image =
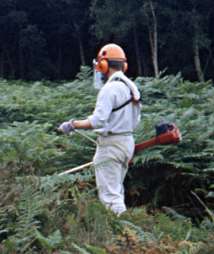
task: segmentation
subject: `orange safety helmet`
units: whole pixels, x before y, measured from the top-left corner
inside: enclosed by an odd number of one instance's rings
[[[115,44],[111,43],[112,44],[108,44],[101,48],[101,49],[98,54],[97,59],[95,62],[95,69],[100,72],[104,74],[106,74],[109,70],[109,61],[122,62],[123,64],[123,71],[126,72],[128,68],[128,66],[126,56],[122,48],[119,46]]]

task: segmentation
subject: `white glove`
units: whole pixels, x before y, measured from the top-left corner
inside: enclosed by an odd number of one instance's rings
[[[65,134],[69,134],[70,132],[75,130],[73,123],[73,120],[71,120],[69,121],[64,122],[59,126],[58,130],[63,132]]]

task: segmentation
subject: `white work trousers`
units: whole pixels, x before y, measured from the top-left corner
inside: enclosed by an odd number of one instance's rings
[[[123,182],[127,172],[129,159],[130,161],[132,157],[134,152],[134,140],[132,135],[114,135],[105,137],[101,136],[98,139],[98,143],[96,151],[93,162],[95,166],[96,182],[99,198],[102,203],[108,208],[118,215],[126,211],[126,208],[124,200],[124,191]]]

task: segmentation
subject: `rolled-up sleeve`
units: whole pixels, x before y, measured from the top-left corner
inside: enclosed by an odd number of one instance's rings
[[[104,86],[100,91],[98,95],[95,109],[92,115],[88,117],[88,119],[90,122],[92,126],[92,127],[96,129],[104,127],[107,122],[109,118],[111,113],[114,106],[115,97],[111,89],[108,88],[110,87],[106,87]]]

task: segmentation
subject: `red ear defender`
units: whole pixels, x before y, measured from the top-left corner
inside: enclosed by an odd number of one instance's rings
[[[124,63],[123,69],[124,73],[128,70],[128,64],[129,63],[125,62]]]
[[[107,59],[103,59],[98,62],[99,67],[98,67],[100,71],[104,74],[106,74],[108,72],[109,68],[108,60]]]

